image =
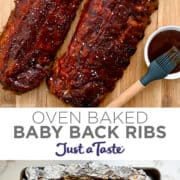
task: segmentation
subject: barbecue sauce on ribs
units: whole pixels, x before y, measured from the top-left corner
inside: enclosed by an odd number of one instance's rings
[[[15,8],[12,12],[10,16],[7,24],[0,38],[0,81],[3,85],[6,88],[22,93],[32,89],[38,86],[42,81],[46,75],[48,70],[48,67],[52,61],[53,62],[55,56],[58,49],[63,42],[73,20],[75,18],[76,12],[81,1],[82,0],[17,0]]]
[[[150,15],[157,8],[158,4],[157,0],[88,0],[85,8],[81,16],[78,26],[67,51],[62,58],[58,59],[55,63],[49,76],[47,81],[50,91],[59,98],[63,99],[65,103],[70,103],[76,106],[97,106],[104,97],[107,92],[113,90],[116,81],[121,78],[130,61],[130,57],[135,53],[137,44],[143,37],[145,28],[150,22]]]

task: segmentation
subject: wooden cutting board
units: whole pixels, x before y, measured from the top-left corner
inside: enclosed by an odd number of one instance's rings
[[[166,25],[180,25],[180,0],[174,0],[172,3],[172,0],[159,0],[159,10],[155,12],[152,16],[152,22],[146,30],[145,37],[138,45],[138,49],[135,54],[131,59],[131,63],[124,75],[122,79],[118,81],[116,87],[113,92],[108,94],[105,99],[101,104],[101,107],[105,106],[138,79],[146,72],[147,68],[144,62],[143,53],[144,46],[146,41],[150,34],[154,31],[159,27]],[[155,82],[148,86],[143,92],[138,95],[127,104],[126,107],[180,107],[180,79],[178,80],[163,80]],[[0,107],[69,107],[65,104],[48,92],[45,82],[43,82],[40,87],[34,90],[29,92],[22,95],[16,95],[15,93],[5,90],[4,91],[0,85]],[[0,0],[0,31],[2,31],[3,27],[6,23],[11,10],[14,6],[14,0]],[[66,49],[75,28],[74,28],[78,20],[79,12],[77,18],[75,21],[65,43],[61,48],[58,54],[58,57],[62,55]]]

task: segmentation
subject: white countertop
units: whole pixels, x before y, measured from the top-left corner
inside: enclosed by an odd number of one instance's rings
[[[142,167],[146,167],[157,168],[160,172],[162,176],[162,180],[180,180],[180,161],[125,161],[101,161],[101,163],[109,164],[110,165],[127,166]],[[0,180],[20,180],[20,176],[21,172],[25,167],[32,166],[40,166],[49,165],[53,164],[62,163],[62,161],[7,161],[0,161]],[[69,161],[65,163],[67,163],[71,162],[72,164],[72,161]]]

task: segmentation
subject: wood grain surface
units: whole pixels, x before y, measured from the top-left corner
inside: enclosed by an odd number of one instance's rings
[[[145,37],[138,45],[138,48],[135,55],[131,59],[131,64],[125,72],[123,78],[118,81],[116,87],[113,92],[108,94],[100,106],[103,107],[107,105],[110,101],[114,99],[134,82],[137,80],[146,72],[147,68],[144,62],[144,57],[143,52],[145,43],[150,34],[154,31],[159,27],[167,25],[180,25],[180,0],[159,0],[159,10],[154,13],[151,18],[152,22],[146,30]],[[142,92],[130,101],[125,107],[180,107],[180,79],[176,80],[163,80],[154,82],[150,85]],[[65,104],[48,92],[45,81],[44,81],[39,88],[29,92],[22,95],[17,95],[13,92],[1,89],[3,88],[0,85],[0,107],[68,107],[70,106]],[[6,23],[11,10],[14,6],[14,0],[0,0],[0,31],[2,31]],[[83,5],[82,4],[79,11],[70,31],[64,44],[60,49],[57,55],[58,57],[62,55],[65,51],[68,45],[75,28],[78,21],[79,15]]]

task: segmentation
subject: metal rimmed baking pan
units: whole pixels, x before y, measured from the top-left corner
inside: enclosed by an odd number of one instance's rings
[[[154,168],[149,168],[145,167],[147,168],[143,167],[141,168],[138,167],[134,169],[141,169],[146,172],[147,175],[149,179],[146,180],[161,180],[161,175],[159,171],[160,170],[158,170]]]

